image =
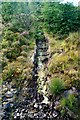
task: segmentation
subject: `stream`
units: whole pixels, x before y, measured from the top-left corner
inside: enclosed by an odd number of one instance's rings
[[[26,92],[27,92],[29,96],[19,104],[18,109],[17,108],[14,115],[14,119],[24,119],[22,118],[29,119],[34,119],[39,118],[37,119],[43,118],[41,119],[46,118],[48,117],[46,116],[49,116],[50,119],[50,115],[48,115],[49,113],[51,107],[52,110],[52,103],[49,102],[48,96],[46,83],[47,79],[47,64],[49,56],[49,50],[48,52],[49,45],[48,40],[46,38],[43,40],[39,40],[36,44],[34,51],[34,55],[32,56],[32,60],[34,64],[33,73],[33,77],[31,82],[30,80],[30,83],[28,87]]]
[[[75,92],[75,95],[80,95],[80,92],[74,87],[71,88],[66,90],[65,89],[63,93],[61,93],[61,96],[53,95],[49,92],[49,85],[48,87],[49,81],[48,66],[48,65],[50,61],[50,49],[49,40],[45,36],[44,39],[40,39],[35,41],[34,52],[32,56],[30,59],[34,65],[32,69],[32,79],[30,80],[26,80],[23,82],[22,89],[20,89],[19,85],[17,88],[16,84],[13,85],[10,79],[3,81],[2,86],[0,86],[0,120],[50,120],[48,119],[53,120],[80,120],[78,119],[79,117],[75,114],[71,110],[67,109],[67,112],[65,116],[62,116],[60,110],[58,109],[60,105],[60,97],[62,96],[68,98],[69,95],[73,95]],[[80,117],[80,115],[79,111],[77,108],[76,110]],[[80,96],[78,99],[80,100]],[[78,103],[80,104],[80,102]]]
[[[68,110],[69,113],[65,115],[64,119],[60,114],[60,111],[57,110],[58,105],[60,104],[60,100],[59,96],[56,96],[56,97],[50,94],[48,91],[47,85],[49,84],[48,81],[49,80],[48,75],[48,64],[50,56],[50,47],[49,42],[47,38],[44,38],[44,39],[36,41],[34,51],[34,53],[30,59],[31,59],[34,65],[33,69],[32,70],[32,78],[33,79],[24,81],[23,86],[24,87],[20,90],[21,89],[17,88],[15,84],[13,85],[9,79],[6,83],[5,80],[2,84],[2,88],[0,88],[2,93],[2,96],[0,92],[0,99],[2,99],[2,104],[0,101],[0,120],[50,120],[71,120],[72,118],[76,118],[70,110]],[[74,88],[67,90],[64,91],[63,95],[73,94],[74,92],[77,94],[76,88],[72,87]],[[26,96],[25,94],[26,92]]]
[[[47,89],[47,74],[48,70],[47,65],[49,57],[49,43],[48,39],[44,38],[46,39],[40,40],[39,39],[36,43],[35,50],[34,48],[34,53],[31,59],[32,59],[34,65],[33,70],[33,75],[32,80],[28,83],[28,87],[27,88],[23,88],[28,95],[23,98],[22,101],[17,102],[19,101],[16,99],[20,97],[18,96],[22,96],[23,92],[23,91],[19,93],[15,86],[12,87],[10,84],[11,83],[4,83],[3,86],[3,104],[3,108],[4,114],[2,118],[2,120],[27,120],[42,119],[55,118],[58,116],[58,112],[55,111],[53,107],[53,102],[49,101],[51,100],[49,97]]]

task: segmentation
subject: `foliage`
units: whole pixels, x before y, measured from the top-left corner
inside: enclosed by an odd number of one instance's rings
[[[76,31],[78,31],[80,26],[79,21],[80,18],[79,17],[77,13],[78,13],[79,9],[76,9],[78,8],[69,3],[65,4],[61,4],[56,2],[49,2],[51,3],[46,3],[42,9],[42,11],[43,15],[42,13],[44,20],[44,25],[47,31],[51,32],[55,35],[56,34],[60,36],[67,35],[71,32]]]
[[[41,30],[37,30],[34,37],[37,43],[39,40],[44,40],[45,37],[43,32]]]
[[[26,2],[20,3],[22,2],[3,2],[2,5],[2,12],[1,12],[4,24],[5,23],[11,23],[10,29],[14,31],[18,31],[19,32],[24,30],[24,29],[32,31],[35,33],[35,32],[38,28],[39,27],[45,28],[46,30],[46,31],[54,33],[52,34],[54,35],[59,35],[60,37],[68,35],[71,32],[80,30],[79,29],[80,26],[79,22],[80,18],[79,10],[80,12],[80,7],[77,7],[70,3],[63,4],[59,2],[32,2],[30,3]]]
[[[25,35],[22,35],[22,33],[16,32],[14,32],[7,28],[6,27],[3,31],[3,38],[1,43],[2,49],[0,49],[0,50],[2,54],[2,59],[1,57],[0,61],[2,64],[2,81],[10,81],[13,83],[11,84],[16,84],[17,87],[22,87],[22,84],[26,79],[27,81],[32,79],[32,70],[33,66],[32,62],[29,61],[30,57],[31,54],[33,49],[34,49],[34,42],[32,38],[31,39],[31,40],[28,39],[30,38]]]
[[[9,29],[10,29],[15,32],[19,31],[19,32],[25,29],[25,30],[29,30],[32,26],[33,21],[31,15],[29,7],[29,3],[27,2],[24,3],[23,1],[23,3],[19,2],[2,2],[2,9],[1,13],[3,22],[5,24],[6,23],[8,25]]]
[[[20,56],[21,52],[23,52],[22,46],[26,45],[24,46],[26,46],[25,51],[26,52],[32,49],[33,47],[33,40],[30,41],[30,40],[25,37],[27,36],[22,36],[18,33],[14,33],[14,32],[10,30],[5,30],[7,31],[4,31],[3,35],[3,39],[1,44],[2,46],[2,51],[3,57],[5,57],[11,61],[15,59],[19,56]]]
[[[4,23],[4,20],[6,22],[10,22],[14,13],[15,7],[16,7],[16,3],[14,2],[15,3],[6,2],[2,2],[2,9],[1,13],[2,17]]]
[[[61,78],[65,81],[66,87],[69,87],[74,86],[78,88],[79,88],[79,81],[80,81],[79,77],[78,66],[78,62],[79,58],[77,46],[79,43],[79,37],[78,33],[71,33],[67,38],[61,41],[53,39],[50,41],[51,49],[51,53],[53,53],[51,58],[49,59],[51,59],[48,66],[49,70],[49,74],[51,75],[51,78],[53,78],[53,76]],[[54,44],[52,44],[53,42],[54,40]]]
[[[25,58],[23,59],[22,60],[18,60],[14,62],[10,63],[12,62],[8,63],[8,64],[3,71],[2,76],[2,80],[5,81],[12,81],[13,85],[15,82],[18,88],[18,86],[21,86],[22,82],[25,80],[30,80],[32,77],[32,64],[31,63],[27,61],[26,61],[26,58],[22,57]],[[27,62],[29,64],[26,65],[25,63]],[[25,59],[25,60],[24,62],[24,60]]]
[[[55,94],[60,94],[60,93],[64,88],[65,90],[65,85],[64,81],[58,78],[54,78],[51,80],[50,87],[50,91]]]
[[[61,101],[61,106],[65,108],[68,107],[68,109],[72,110],[73,111],[77,105],[76,102],[77,99],[76,98],[73,94],[69,94],[67,98],[62,98]]]

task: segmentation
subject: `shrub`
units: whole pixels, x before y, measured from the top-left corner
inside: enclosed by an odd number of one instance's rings
[[[34,32],[34,37],[36,41],[36,43],[40,40],[44,40],[45,37],[43,31],[41,30],[36,30],[35,34]]]
[[[75,107],[76,98],[73,94],[69,94],[67,98],[62,98],[61,101],[61,106],[66,108],[67,107],[69,108],[67,109],[73,110]]]
[[[63,80],[58,78],[55,78],[51,80],[50,87],[49,87],[51,92],[55,94],[59,94],[64,88],[65,90],[65,84]]]

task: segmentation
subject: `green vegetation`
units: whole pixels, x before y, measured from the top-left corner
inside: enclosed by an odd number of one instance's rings
[[[76,101],[76,97],[72,94],[69,94],[67,98],[62,98],[61,102],[61,106],[66,108],[67,106],[70,110],[74,110],[75,106],[77,106],[76,103],[77,105]]]
[[[41,28],[44,29],[50,33],[50,32],[54,35],[58,35],[61,39],[64,36],[68,36],[69,33],[72,32],[78,31],[80,26],[79,19],[80,21],[80,8],[73,5],[74,4],[68,3],[64,4],[57,2],[34,2],[30,3],[26,2],[21,3],[19,2],[3,2],[2,5],[2,12],[1,12],[3,20],[3,23],[8,23],[9,26],[8,27],[14,31],[19,31],[19,32],[24,30],[24,29],[32,31],[35,33],[35,28],[37,31],[38,27],[40,30]],[[31,30],[32,29],[34,30]]]
[[[51,59],[50,63],[49,64],[49,75],[50,73],[52,77],[50,78],[53,78],[53,75],[56,77],[63,79],[65,82],[65,84],[67,88],[73,86],[74,86],[79,89],[80,89],[79,86],[79,80],[78,65],[78,59],[79,59],[77,46],[79,43],[78,39],[79,39],[78,33],[71,33],[67,38],[61,41],[57,40],[58,41],[54,40],[57,38],[51,39],[50,43],[51,45],[51,52],[53,53]],[[53,43],[52,45],[52,41],[54,41]]]
[[[2,80],[0,80],[0,85],[2,85]]]
[[[58,78],[54,78],[53,80],[52,78],[49,88],[50,86],[50,90],[53,94],[57,94],[56,95],[61,93],[61,91],[65,89],[65,86],[64,81]]]
[[[3,68],[2,76],[2,80],[5,81],[12,81],[12,84],[16,84],[17,88],[19,85],[20,87],[22,83],[26,78],[27,80],[32,79],[32,68],[33,64],[30,62],[28,57],[29,57],[28,53],[30,53],[34,48],[34,42],[32,39],[30,42],[29,38],[29,34],[28,36],[19,35],[21,34],[18,32],[14,33],[13,31],[5,29],[3,33],[3,39],[1,43],[2,47],[1,52],[3,56],[2,57],[2,70]]]
[[[0,73],[0,85],[1,85],[3,81],[10,81],[12,85],[16,84],[17,88],[22,88],[25,81],[29,81],[32,80],[32,76],[33,64],[31,60],[34,51],[35,41],[38,42],[39,40],[43,40],[45,36],[49,40],[50,48],[50,56],[49,60],[47,64],[44,65],[48,67],[48,74],[47,78],[49,78],[49,83],[48,85],[50,93],[51,94],[57,98],[57,96],[59,97],[61,108],[61,114],[67,114],[66,111],[67,108],[72,111],[74,112],[76,110],[72,110],[75,108],[76,98],[74,95],[68,95],[68,97],[63,97],[63,93],[65,89],[65,87],[67,91],[73,87],[78,91],[80,91],[80,87],[79,66],[79,59],[80,61],[79,54],[79,34],[78,32],[80,28],[80,6],[74,6],[73,4],[69,3],[63,4],[59,2],[6,2],[2,2],[0,5],[0,9],[2,4],[2,9],[0,12],[0,42],[0,51],[1,55],[0,62],[0,66],[2,63],[2,73]],[[79,108],[78,113],[80,113],[79,111],[80,109]],[[1,25],[2,22],[3,25]],[[2,20],[1,18],[2,15]]]
[[[48,32],[52,32],[53,35],[57,35],[55,34],[59,35],[59,39],[60,38],[64,37],[62,36],[66,37],[69,33],[70,32],[71,32],[79,30],[80,23],[79,22],[78,14],[76,14],[80,11],[79,10],[78,8],[73,6],[73,5],[69,3],[65,4],[60,4],[56,2],[57,3],[53,2],[54,3],[49,2],[51,3],[46,3],[44,6],[42,10],[43,14],[42,15],[44,19],[45,23],[44,21],[44,26],[45,26]]]
[[[31,26],[32,26],[32,21],[29,8],[28,5],[28,3],[24,3],[12,2],[2,2],[2,9],[0,13],[2,15],[2,19],[1,19],[3,24],[2,29],[1,28],[2,32],[0,39],[1,37],[2,39],[0,44],[1,48],[0,46],[1,57],[0,62],[2,65],[2,74],[0,74],[0,83],[1,85],[2,81],[10,81],[12,84],[13,86],[14,84],[18,87],[16,88],[22,88],[22,84],[26,79],[27,81],[32,79],[32,74],[33,64],[30,60],[31,54],[33,53],[34,45],[34,38],[32,37],[32,33],[33,32],[29,31]]]
[[[70,3],[64,4],[57,2],[48,2],[50,3],[44,2],[34,2],[30,3],[26,2],[25,3],[15,2],[3,2],[2,5],[2,10],[1,12],[3,25],[3,29],[2,33],[3,33],[2,41],[0,44],[2,48],[0,46],[0,52],[1,52],[3,57],[2,57],[0,61],[2,64],[2,69],[5,70],[7,66],[13,62],[15,63],[19,60],[22,64],[22,58],[24,62],[25,61],[30,57],[33,52],[34,44],[34,39],[38,40],[44,38],[44,32],[48,33],[47,37],[49,37],[50,46],[51,50],[50,51],[52,56],[51,57],[51,61],[48,67],[49,69],[49,74],[51,75],[50,79],[54,78],[52,76],[57,77],[64,80],[67,87],[75,86],[76,88],[80,89],[79,85],[78,66],[78,59],[79,61],[78,52],[78,48],[77,48],[79,43],[78,38],[79,40],[78,32],[75,31],[78,31],[80,26],[79,21],[80,14],[79,13],[80,9],[79,5],[78,7]],[[62,40],[59,40],[59,38],[62,38]],[[67,36],[67,38],[63,38],[65,37]],[[78,12],[78,17],[77,15]]]

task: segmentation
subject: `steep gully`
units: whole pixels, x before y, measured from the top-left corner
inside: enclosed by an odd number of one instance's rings
[[[32,81],[30,81],[27,88],[26,87],[26,91],[28,95],[28,96],[23,99],[24,100],[18,103],[16,103],[16,100],[14,100],[12,101],[17,104],[13,104],[14,107],[12,108],[13,110],[11,110],[11,103],[8,104],[6,108],[5,110],[4,108],[4,113],[6,113],[2,119],[5,120],[25,120],[29,119],[27,120],[41,119],[54,118],[58,116],[58,112],[56,112],[53,108],[53,101],[52,103],[49,95],[48,96],[47,85],[47,74],[48,70],[47,65],[49,57],[49,42],[47,38],[42,39],[44,40],[40,40],[36,41],[36,44],[33,57],[32,57],[34,65],[33,72],[33,76]],[[15,89],[14,87],[13,92],[17,94]],[[8,96],[9,98],[9,95],[12,95],[9,91]],[[10,96],[10,99],[14,98]],[[11,112],[12,111],[12,115],[10,114]]]

